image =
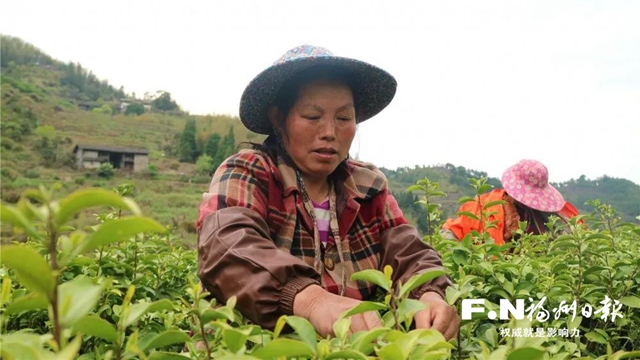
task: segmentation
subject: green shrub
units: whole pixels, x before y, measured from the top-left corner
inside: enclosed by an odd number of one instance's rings
[[[103,163],[98,169],[97,174],[98,176],[103,178],[110,179],[115,175],[115,170],[112,164],[108,163]]]
[[[40,173],[37,169],[29,169],[25,171],[25,177],[32,179],[40,178],[41,174]]]
[[[141,115],[145,113],[145,109],[143,105],[139,103],[134,103],[127,106],[125,111],[125,115]]]
[[[3,149],[10,150],[14,150],[17,145],[18,145],[14,140],[9,137],[2,137],[1,141],[1,145]]]
[[[153,164],[149,164],[147,170],[150,178],[155,179],[158,177],[158,169],[157,165]]]
[[[14,204],[18,202],[21,196],[20,191],[18,191],[10,189],[3,189],[1,196],[3,202]]]
[[[103,104],[99,107],[93,108],[91,111],[94,113],[109,115],[111,115],[113,114],[113,110],[112,109],[107,103]]]
[[[114,191],[86,189],[65,199],[49,198],[36,190],[29,192],[39,202],[26,206],[3,205],[10,215],[2,218],[31,239],[23,244],[2,245],[2,288],[2,356],[8,358],[71,358],[154,359],[414,359],[620,359],[640,357],[640,223],[620,223],[613,210],[597,202],[586,227],[573,218],[564,234],[531,235],[524,232],[524,222],[517,231],[519,240],[502,246],[495,245],[486,233],[473,232],[460,241],[443,239],[438,232],[424,237],[442,256],[442,265],[455,285],[447,289],[445,300],[460,313],[462,299],[484,299],[485,309],[462,321],[458,337],[447,343],[436,330],[412,330],[412,315],[426,305],[406,299],[414,288],[445,272],[429,270],[394,288],[391,269],[363,271],[353,276],[352,280],[366,280],[378,286],[380,296],[343,315],[334,325],[335,337],[319,338],[309,322],[297,316],[282,316],[274,331],[252,324],[237,311],[235,296],[221,304],[205,298],[198,278],[197,250],[181,246],[179,235],[163,232],[164,227],[148,218],[129,215],[137,210],[136,204],[122,198],[133,190],[123,185]],[[525,310],[525,320],[493,320],[487,310],[499,310],[500,299],[523,299],[525,304],[535,305],[544,299],[543,306]],[[350,316],[359,312],[379,311],[382,327],[350,334]],[[433,183],[422,182],[427,215],[435,214],[434,200],[441,195]],[[103,206],[97,216],[98,226],[75,226],[81,214],[97,205]],[[191,216],[173,214],[174,230],[194,231]],[[547,335],[553,329],[579,329],[579,336]],[[67,345],[58,357],[52,352],[59,343]],[[580,316],[586,304],[592,305],[594,313]],[[544,330],[541,337],[521,335],[539,329]],[[520,337],[512,337],[505,331],[523,329]],[[558,218],[552,217],[547,225],[552,230]],[[538,316],[546,310],[551,314],[544,321]],[[143,190],[144,197],[153,197],[154,191]],[[577,309],[570,309],[573,300],[578,301]],[[612,299],[609,309],[603,300]],[[53,243],[49,234],[59,235]],[[615,310],[620,317],[613,321]],[[55,256],[59,261],[47,261]]]
[[[197,159],[196,164],[196,170],[198,174],[202,175],[209,174],[214,170],[213,165],[213,160],[209,155],[205,154],[203,154]]]
[[[85,184],[86,180],[86,178],[81,176],[77,177],[76,177],[74,181],[76,185],[81,185],[81,186]]]
[[[0,170],[1,177],[8,180],[14,180],[17,176],[17,172],[12,169],[8,167],[2,167]]]
[[[211,182],[212,178],[209,176],[196,176],[192,178],[191,182],[198,184],[208,184]]]
[[[18,177],[11,182],[11,187],[15,189],[23,189],[32,186],[32,181],[26,178],[22,177]]]

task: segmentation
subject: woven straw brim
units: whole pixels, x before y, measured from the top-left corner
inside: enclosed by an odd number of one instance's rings
[[[350,73],[353,96],[358,100],[358,113],[357,122],[360,123],[369,119],[384,109],[391,101],[396,94],[397,83],[394,77],[386,71],[365,62],[353,59],[333,56],[321,56],[319,57],[302,58],[285,62],[269,67],[254,78],[245,89],[241,97],[240,110],[240,118],[243,124],[250,130],[257,133],[268,135],[271,131],[271,125],[268,118],[268,108],[274,103],[277,93],[283,84],[294,75],[316,66],[333,66],[345,70]]]

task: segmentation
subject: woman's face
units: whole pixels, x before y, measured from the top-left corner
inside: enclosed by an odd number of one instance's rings
[[[334,81],[322,80],[316,80],[301,87],[296,101],[286,116],[284,127],[285,134],[282,138],[285,149],[295,164],[305,177],[315,179],[322,179],[330,175],[347,156],[356,132],[356,116],[352,91],[346,84]],[[272,113],[272,118],[280,118]]]

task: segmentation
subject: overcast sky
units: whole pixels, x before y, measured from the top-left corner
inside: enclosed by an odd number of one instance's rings
[[[360,126],[351,154],[386,168],[449,163],[487,172],[490,176],[499,177],[504,169],[523,158],[539,159],[549,167],[551,181],[563,181],[584,175],[592,179],[605,175],[627,178],[640,185],[640,1],[371,1],[256,1],[22,1],[5,1],[1,8],[0,33],[23,38],[58,60],[78,62],[112,84],[140,96],[148,91],[167,90],[184,109],[196,114],[238,114],[240,94],[250,80],[289,49],[304,43],[326,47],[337,55],[358,58],[384,68],[397,78],[399,85],[395,100],[383,112]]]

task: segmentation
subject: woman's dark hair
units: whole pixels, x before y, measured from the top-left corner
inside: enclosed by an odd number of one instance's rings
[[[324,80],[340,82],[345,84],[351,88],[354,99],[354,105],[357,117],[359,107],[357,93],[355,86],[356,82],[352,73],[339,68],[324,66],[317,66],[298,73],[293,76],[282,85],[278,91],[274,101],[272,105],[278,108],[281,115],[280,123],[283,128],[284,123],[291,109],[296,102],[299,96],[301,88],[305,85],[318,80]],[[277,159],[278,155],[282,156],[286,161],[290,161],[289,156],[285,153],[278,130],[274,128],[263,143],[250,143],[253,149],[262,151],[269,155],[272,159]]]

